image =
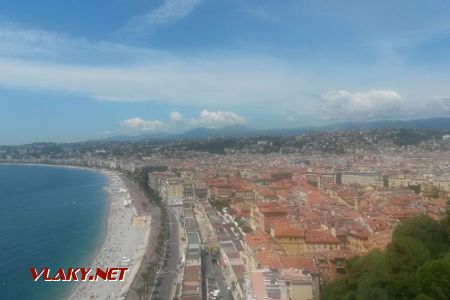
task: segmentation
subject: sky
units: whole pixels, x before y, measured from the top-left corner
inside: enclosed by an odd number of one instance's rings
[[[243,125],[255,128],[286,128],[313,126],[351,121],[365,121],[387,119],[408,119],[450,116],[450,2],[442,0],[415,1],[355,0],[339,1],[311,0],[286,0],[280,1],[246,0],[3,0],[0,15],[0,145],[36,142],[73,142],[124,134],[131,135],[166,132],[181,132],[198,127],[217,128],[234,125]]]

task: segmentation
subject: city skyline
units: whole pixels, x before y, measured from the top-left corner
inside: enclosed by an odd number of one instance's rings
[[[345,5],[325,2],[287,1],[282,4],[263,1],[213,1],[189,0],[141,1],[79,1],[63,5],[54,0],[30,1],[5,1],[0,14],[0,100],[0,144],[17,144],[42,141],[66,142],[100,138],[111,135],[185,131],[197,127],[217,128],[232,125],[244,125],[256,128],[290,128],[310,125],[314,126],[346,121],[425,118],[450,115],[450,91],[448,86],[449,48],[449,4],[438,1],[350,2]]]

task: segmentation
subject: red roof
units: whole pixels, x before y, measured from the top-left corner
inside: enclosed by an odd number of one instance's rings
[[[326,231],[312,230],[313,231],[308,231],[306,234],[306,243],[318,243],[335,244],[339,244],[340,240],[333,236],[333,235]]]
[[[251,248],[253,248],[257,246],[268,244],[273,242],[272,238],[267,234],[261,231],[258,230],[246,235],[245,237],[245,241],[247,245]]]
[[[305,233],[303,228],[295,227],[291,225],[286,222],[282,221],[283,222],[273,222],[274,236],[275,237],[304,237]]]
[[[314,263],[313,257],[309,256],[289,256],[270,251],[264,251],[257,254],[256,258],[260,264],[264,267],[275,269],[288,269],[292,268],[305,270],[311,273],[318,273],[317,269]]]

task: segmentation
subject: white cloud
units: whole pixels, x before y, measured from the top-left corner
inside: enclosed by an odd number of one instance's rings
[[[299,75],[267,59],[256,61],[241,59],[219,59],[209,58],[194,60],[182,60],[174,57],[171,62],[165,61],[152,61],[138,66],[134,65],[76,65],[41,62],[31,60],[0,58],[0,86],[13,88],[42,90],[74,93],[108,101],[161,101],[180,105],[198,105],[204,106],[214,104],[225,103],[229,105],[238,105],[263,102],[272,103],[296,98],[300,90],[299,83]]]
[[[295,98],[300,92],[299,84],[303,79],[297,70],[269,57],[238,56],[207,56],[185,57],[145,48],[131,47],[119,44],[101,42],[93,43],[84,39],[72,39],[63,34],[39,30],[29,30],[0,24],[0,87],[74,93],[107,101],[164,101],[174,104],[206,106],[219,103],[236,104],[259,103],[260,101],[276,103],[280,101]]]
[[[234,125],[241,125],[247,122],[245,118],[234,113],[229,111],[213,111],[203,110],[198,118],[192,119],[192,123],[197,126],[202,126],[212,128],[217,128]]]
[[[158,132],[163,131],[163,125],[164,125],[161,121],[157,120],[145,120],[137,117],[135,118],[129,119],[118,122],[121,126],[131,131],[136,132]]]
[[[180,123],[184,121],[184,117],[180,112],[176,111],[172,112],[171,111],[170,117],[171,121],[176,123]]]
[[[446,98],[450,95],[447,73],[427,73],[396,70],[395,88],[402,92],[383,89],[355,92],[347,90],[334,90],[322,95],[317,104],[317,90],[327,91],[331,87],[348,86],[350,82],[357,82],[365,86],[377,85],[384,86],[395,84],[381,71],[383,67],[372,68],[366,73],[375,74],[366,79],[351,67],[345,76],[330,72],[325,77],[322,73],[307,72],[308,64],[301,68],[295,63],[287,64],[280,60],[265,56],[245,55],[241,53],[229,54],[188,56],[106,42],[93,42],[80,38],[72,38],[64,34],[39,30],[28,30],[9,25],[0,25],[0,88],[47,91],[84,96],[105,101],[125,102],[152,101],[174,105],[201,107],[225,107],[229,110],[258,108],[275,111],[288,109],[298,115],[315,119],[322,112],[322,118],[352,120],[403,117],[418,117],[450,115]],[[185,117],[178,126],[188,126],[193,120]],[[438,99],[432,99],[435,94],[444,95]],[[201,123],[199,116],[193,122]],[[202,126],[209,126],[206,121]]]
[[[93,42],[83,38],[72,38],[63,33],[42,30],[30,29],[25,29],[9,24],[0,23],[0,58],[15,58],[23,60],[60,62],[59,63],[69,62],[71,64],[104,64],[120,62],[122,65],[126,63],[140,63],[148,61],[154,61],[169,60],[170,56],[168,53],[154,49],[134,47],[121,44],[102,41],[97,42]]]
[[[372,90],[365,92],[352,92],[345,90],[333,90],[322,95],[322,101],[321,108],[325,118],[347,120],[359,120],[383,118],[397,117],[403,113],[405,102],[401,96],[397,92],[390,90]]]
[[[422,116],[449,116],[450,114],[450,97],[433,97],[433,99],[426,101],[423,107],[420,111],[422,114]]]
[[[163,24],[175,22],[184,18],[192,12],[199,3],[200,5],[200,0],[164,0],[164,3],[159,7],[148,13],[144,15],[135,17],[123,28],[119,31],[119,35],[125,34],[136,33],[138,34],[151,33],[155,26]]]
[[[185,118],[180,112],[175,111],[170,114],[170,118],[166,123],[158,120],[147,120],[137,117],[117,122],[121,126],[128,131],[133,132],[176,132],[185,131],[197,127],[220,128],[228,126],[245,124],[247,122],[245,118],[229,111],[213,111],[203,110],[198,116],[190,119]]]
[[[161,24],[175,21],[185,17],[192,12],[195,7],[200,3],[200,0],[165,0],[163,5],[151,12],[147,16],[147,21],[150,23]]]

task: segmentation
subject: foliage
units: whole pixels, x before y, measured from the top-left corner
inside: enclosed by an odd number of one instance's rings
[[[225,208],[229,208],[229,201],[225,200],[215,199],[210,199],[210,201],[209,201],[212,207],[213,206],[217,211],[221,211]]]
[[[448,299],[450,296],[450,255],[445,256],[447,257],[441,259],[431,260],[425,263],[418,271],[416,275],[417,276],[417,280],[421,289],[425,294],[430,296],[436,299]]]
[[[154,285],[164,261],[163,256],[168,254],[166,251],[168,247],[167,241],[170,237],[169,226],[169,219],[167,209],[163,204],[160,196],[158,192],[149,187],[148,182],[148,174],[149,168],[144,168],[135,173],[129,173],[128,175],[130,179],[134,181],[145,194],[148,200],[147,206],[157,206],[161,212],[160,219],[159,230],[157,238],[157,244],[155,251],[157,259],[148,263],[145,268],[140,274],[142,285],[137,288],[136,291],[138,293],[139,299],[146,299],[150,291],[150,286]],[[154,167],[158,170],[165,167]]]
[[[322,292],[322,299],[330,300],[345,299],[359,300],[372,299],[408,299],[423,300],[434,299],[439,300],[450,299],[450,243],[448,227],[450,213],[447,218],[439,222],[433,220],[427,216],[419,216],[406,221],[397,227],[394,233],[392,242],[388,246],[385,252],[377,250],[372,250],[365,256],[353,258],[348,263],[348,278],[326,285]]]
[[[445,218],[443,222],[437,222],[425,215],[421,215],[404,222],[402,225],[397,227],[394,233],[394,241],[399,238],[404,237],[410,237],[419,241],[429,250],[431,255],[435,257],[442,256],[446,252],[448,252],[449,242],[445,225],[447,221]]]

